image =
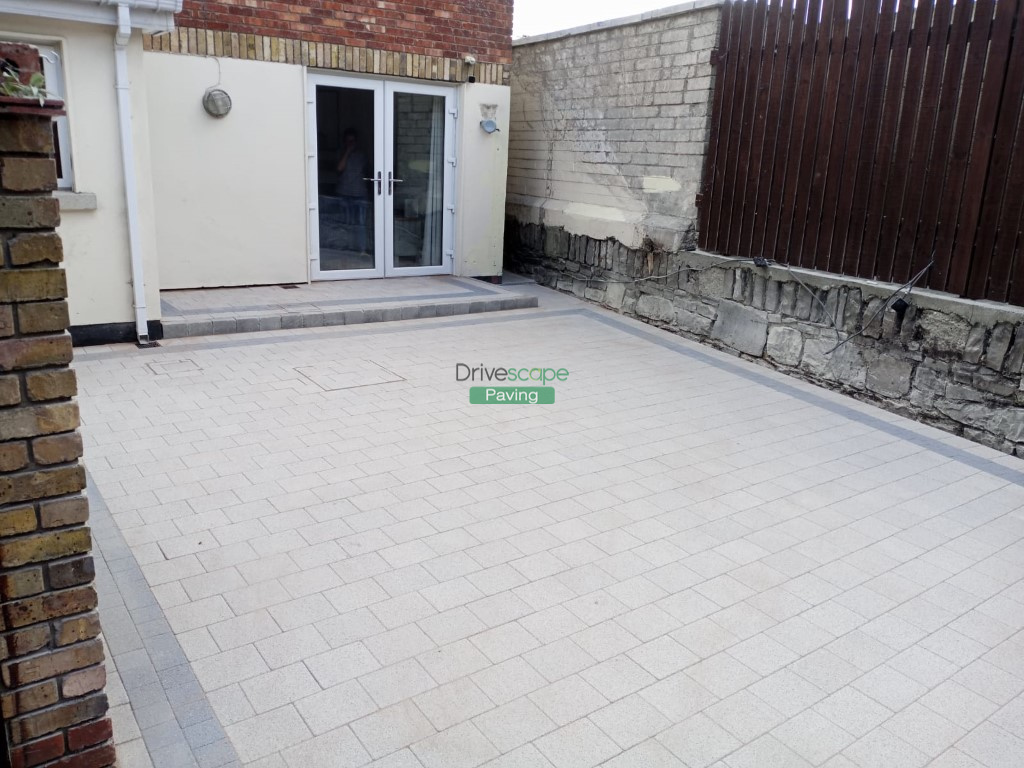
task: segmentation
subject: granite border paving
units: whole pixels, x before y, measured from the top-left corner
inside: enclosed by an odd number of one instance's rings
[[[186,657],[141,571],[139,565],[113,519],[97,485],[87,473],[90,520],[94,541],[94,556],[100,616],[109,657],[126,691],[132,711],[154,768],[241,768],[242,764],[215,714]]]

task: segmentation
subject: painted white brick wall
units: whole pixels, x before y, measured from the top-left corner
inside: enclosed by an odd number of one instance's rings
[[[612,237],[635,249],[649,236],[659,247],[676,251],[698,223],[695,199],[701,177],[710,119],[713,71],[710,53],[718,44],[720,5],[702,6],[620,24],[528,39],[514,44],[507,211],[519,222],[561,226],[571,233],[602,239]]]

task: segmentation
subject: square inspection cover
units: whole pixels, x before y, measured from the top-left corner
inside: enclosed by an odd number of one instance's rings
[[[404,378],[372,361],[364,360],[347,360],[343,361],[335,361],[315,366],[300,367],[295,369],[298,373],[318,386],[325,391],[333,391],[352,388],[405,381]]]

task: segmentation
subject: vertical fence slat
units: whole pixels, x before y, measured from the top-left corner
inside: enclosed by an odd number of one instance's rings
[[[831,249],[840,200],[845,187],[853,188],[849,181],[858,159],[863,111],[865,83],[868,74],[877,16],[877,0],[858,0],[854,5],[847,30],[834,114],[835,123],[828,144],[829,150],[820,221],[815,239],[814,251],[819,268],[834,271],[842,262],[841,253],[833,259]],[[850,205],[847,197],[845,205]]]
[[[747,188],[751,147],[756,133],[755,118],[759,80],[766,28],[767,0],[745,0],[745,5],[753,5],[749,46],[749,55],[746,60],[744,95],[741,113],[740,130],[735,155],[734,174],[730,184],[731,202],[730,224],[725,243],[726,251],[742,255],[737,250],[742,226],[743,204]]]
[[[843,272],[853,275],[873,275],[874,257],[884,209],[883,201],[890,182],[888,171],[894,150],[914,7],[909,3],[896,0],[883,0],[884,4],[877,34],[864,117],[865,130],[853,195],[845,228],[837,230],[837,236],[846,240],[839,248],[844,255]]]
[[[920,107],[898,230],[895,239],[895,251],[892,260],[893,267],[887,279],[902,283],[911,276],[914,257],[913,247],[915,242],[928,180],[935,184],[934,175],[941,175],[941,167],[934,167],[931,163],[943,164],[945,149],[941,137],[948,129],[935,119],[939,112],[939,100],[947,56],[951,7],[946,0],[938,0],[930,32],[930,40]],[[969,19],[971,3],[967,0],[958,4],[960,19]],[[966,38],[966,25],[962,30]],[[933,144],[939,147],[932,152]],[[936,131],[940,140],[935,141]]]
[[[895,148],[887,179],[880,230],[871,271],[861,271],[861,276],[891,280],[897,269],[894,260],[901,222],[914,167],[915,147],[915,140],[925,100],[929,73],[927,66],[929,59],[929,38],[932,25],[938,20],[946,28],[948,24],[950,7],[945,0],[923,0],[918,4],[911,33],[906,81],[893,83],[891,87],[902,90],[902,95]],[[937,81],[931,89],[932,97],[937,93]]]
[[[806,233],[813,178],[816,162],[817,138],[822,117],[826,80],[829,64],[833,23],[842,23],[839,9],[840,3],[845,9],[845,2],[834,0],[823,0],[821,6],[821,21],[817,29],[814,54],[814,69],[807,97],[808,102],[803,133],[803,140],[798,149],[799,159],[797,186],[792,212],[793,220],[788,242],[783,245],[788,263],[804,265],[802,245]]]
[[[965,266],[970,256],[972,242],[960,241],[959,247],[955,247],[958,214],[962,201],[963,187],[966,178],[972,143],[985,141],[975,130],[977,122],[981,117],[979,100],[988,52],[992,17],[995,7],[995,0],[976,0],[967,43],[967,53],[958,75],[961,81],[956,100],[956,117],[953,123],[948,161],[941,196],[929,213],[935,220],[934,237],[930,237],[927,229],[923,231],[917,250],[919,256],[927,251],[933,252],[935,264],[929,282],[930,286],[941,290],[949,287],[949,279],[954,258],[962,260]],[[962,291],[967,268],[958,273],[959,283],[953,290]]]
[[[770,93],[768,99],[769,110],[766,117],[768,121],[763,150],[757,195],[754,202],[757,213],[751,235],[749,254],[754,257],[764,256],[765,240],[769,220],[775,213],[778,204],[773,205],[776,189],[781,186],[782,173],[776,173],[784,168],[786,160],[778,152],[778,147],[789,139],[784,132],[790,115],[797,54],[793,52],[794,41],[799,46],[799,27],[796,19],[802,6],[806,10],[806,0],[798,0],[795,9],[787,0],[783,0],[778,9],[780,24]]]
[[[709,246],[714,250],[722,250],[722,241],[719,234],[726,208],[723,202],[726,193],[730,140],[736,115],[735,105],[737,98],[739,61],[744,52],[741,42],[741,34],[743,27],[743,15],[749,11],[746,5],[738,2],[730,3],[728,45],[725,50],[725,70],[722,81],[726,94],[722,102],[722,111],[720,132],[718,138],[717,156],[710,211],[708,236]]]
[[[764,212],[759,210],[757,204],[765,168],[772,158],[765,158],[765,148],[777,122],[778,104],[772,100],[773,91],[777,91],[784,65],[779,56],[785,56],[784,50],[787,41],[781,37],[785,30],[781,28],[783,16],[780,0],[767,0],[766,30],[762,51],[752,138],[752,148],[748,165],[746,190],[743,201],[740,230],[735,249],[737,254],[749,257],[760,255],[752,251],[753,232]]]
[[[791,102],[782,101],[782,108],[779,146],[780,152],[776,154],[776,169],[773,175],[773,195],[769,205],[770,217],[766,224],[765,240],[761,255],[780,261],[785,259],[781,243],[788,240],[797,178],[797,165],[795,161],[802,137],[803,127],[807,106],[807,88],[809,83],[817,23],[817,2],[812,3],[808,0],[797,0],[794,16],[793,44],[789,52],[793,72],[790,78],[791,85],[788,96]]]
[[[993,242],[985,243],[988,234],[984,226],[979,229],[983,206],[993,211],[990,220],[997,217],[1005,189],[1006,174],[1012,148],[1009,141],[997,141],[1000,136],[1012,136],[1024,89],[1024,40],[1017,38],[1016,61],[1011,58],[1012,27],[1020,12],[1021,2],[1006,0],[995,4],[991,42],[979,106],[977,124],[965,181],[957,234],[957,258],[952,262],[947,289],[975,298],[1005,298],[1008,273],[997,273],[999,285],[989,286],[988,280],[993,253]]]
[[[718,163],[724,159],[724,153],[720,150],[722,131],[722,125],[728,114],[722,107],[726,93],[731,93],[731,84],[726,77],[726,71],[729,58],[730,32],[737,10],[736,2],[729,2],[723,6],[717,59],[715,63],[714,90],[710,128],[702,179],[702,192],[699,213],[699,243],[705,249],[714,250],[717,244],[711,241],[709,235],[712,229],[712,221],[717,228],[717,218],[718,210],[713,207],[712,200],[715,189],[722,185],[717,180],[719,171]]]

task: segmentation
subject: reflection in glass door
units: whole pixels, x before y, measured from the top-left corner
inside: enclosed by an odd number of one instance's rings
[[[443,87],[324,75],[309,75],[309,145],[311,273],[314,279],[360,278],[399,275],[449,274],[452,270],[454,162],[454,91]]]
[[[444,269],[445,247],[446,150],[447,94],[398,91],[396,85],[388,95],[391,114],[389,147],[391,159],[387,182],[392,199],[387,207],[385,228],[389,231],[393,245],[386,271],[397,274],[406,273],[426,274]]]

